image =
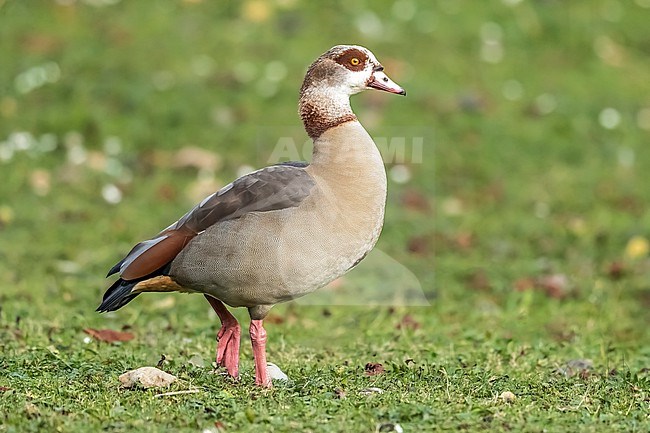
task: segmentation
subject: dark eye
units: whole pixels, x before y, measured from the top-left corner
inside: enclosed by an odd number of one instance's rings
[[[358,58],[355,57],[351,59],[350,62],[351,65],[355,66],[359,65],[360,61]]]

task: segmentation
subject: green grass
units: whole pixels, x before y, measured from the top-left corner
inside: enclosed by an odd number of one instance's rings
[[[27,0],[0,0],[0,409],[0,432],[61,431],[204,431],[221,422],[227,431],[303,431],[374,432],[397,422],[405,431],[642,432],[650,430],[650,258],[630,244],[649,240],[650,47],[647,0],[582,2],[524,1],[340,2],[327,7],[301,1],[249,2],[224,6],[206,1],[121,2],[97,8],[80,1],[71,6]],[[251,351],[246,337],[242,343],[242,380],[237,384],[211,370],[218,321],[200,296],[143,295],[115,314],[93,313],[108,283],[104,273],[135,243],[174,221],[207,192],[230,181],[242,165],[265,166],[280,136],[301,136],[296,111],[297,92],[307,65],[320,53],[337,43],[358,43],[373,49],[391,77],[409,91],[407,99],[371,92],[353,98],[354,111],[375,137],[423,137],[422,161],[406,161],[412,177],[405,185],[390,180],[385,229],[377,248],[396,261],[387,266],[369,260],[344,279],[339,289],[346,304],[357,289],[364,295],[352,305],[284,305],[276,307],[268,324],[268,358],[287,373],[291,381],[266,391],[253,387]],[[129,369],[155,364],[165,354],[164,369],[182,379],[169,390],[199,389],[198,393],[156,398],[160,391],[120,390],[118,376]],[[432,305],[370,305],[372,293],[406,287],[406,269]],[[174,151],[196,145],[219,155],[220,163],[200,170],[174,165]],[[119,345],[87,341],[83,328],[129,328],[136,339]],[[369,377],[363,370],[367,362],[383,363],[385,373]],[[115,188],[122,193],[118,205],[109,203],[101,194]],[[516,395],[511,403],[498,397],[507,390]],[[379,387],[384,393],[363,394],[368,387]],[[567,368],[590,359],[590,368]],[[416,325],[400,327],[407,315]],[[199,355],[205,367],[189,363]],[[243,323],[246,311],[235,311]]]

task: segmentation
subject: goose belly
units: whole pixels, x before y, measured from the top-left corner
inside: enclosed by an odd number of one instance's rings
[[[327,214],[308,204],[304,207],[261,213],[250,213],[236,220],[219,223],[191,241],[173,262],[170,273],[179,284],[211,295],[232,306],[270,305],[290,300],[307,294],[327,284],[345,273],[371,250],[379,236],[383,222],[383,208],[373,214],[345,213]],[[346,215],[345,220],[341,221],[341,215]],[[361,221],[356,221],[357,216],[361,216]]]

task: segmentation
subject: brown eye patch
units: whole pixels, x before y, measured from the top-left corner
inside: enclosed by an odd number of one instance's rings
[[[368,58],[367,54],[362,51],[355,48],[352,48],[345,51],[335,59],[335,61],[348,69],[352,71],[358,72],[363,70],[367,62]]]

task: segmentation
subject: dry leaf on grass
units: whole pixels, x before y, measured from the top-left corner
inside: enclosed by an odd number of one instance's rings
[[[409,189],[404,192],[400,198],[401,204],[407,209],[423,213],[428,213],[431,209],[428,197],[421,192],[415,189]]]
[[[97,340],[111,343],[114,342],[124,342],[132,340],[134,338],[134,334],[127,332],[123,332],[107,329],[103,329],[99,330],[91,328],[85,328],[83,331]]]
[[[625,266],[623,262],[617,261],[613,261],[615,262],[610,263],[607,269],[607,274],[611,280],[619,280],[624,277],[627,271]]]
[[[137,369],[129,371],[119,376],[119,380],[124,388],[131,388],[139,385],[145,388],[158,387],[165,387],[176,381],[176,377],[154,367],[142,367]]]
[[[403,329],[408,329],[415,330],[420,328],[421,324],[409,314],[405,314],[402,318],[398,324],[396,325],[396,329],[400,330]]]
[[[556,299],[565,299],[570,293],[569,281],[565,274],[552,274],[550,275],[542,276],[537,281],[537,286],[550,297]]]
[[[367,363],[365,366],[365,371],[366,375],[371,376],[382,374],[385,372],[383,365],[380,363]]]
[[[276,324],[280,324],[284,323],[285,320],[283,316],[277,314],[273,314],[271,313],[272,314],[267,315],[265,319],[265,323]]]
[[[490,281],[489,277],[486,271],[482,269],[478,269],[469,274],[466,278],[466,285],[471,289],[481,291],[487,291],[491,289],[492,285]]]
[[[406,248],[408,252],[418,255],[425,255],[429,254],[431,245],[430,239],[426,236],[413,236],[408,240]]]
[[[514,283],[514,290],[521,292],[529,290],[539,290],[551,298],[558,299],[564,299],[568,297],[572,294],[571,285],[568,277],[565,274],[559,273],[540,276],[536,278],[528,277],[517,279]]]

